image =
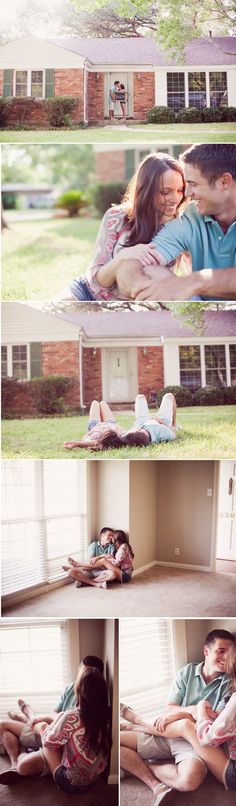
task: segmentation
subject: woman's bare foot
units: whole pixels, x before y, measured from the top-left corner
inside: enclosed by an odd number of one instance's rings
[[[62,569],[67,572],[71,570],[71,566],[66,565],[62,565]]]
[[[67,561],[71,566],[76,567],[80,567],[80,563],[76,561],[71,557],[69,557],[68,556]]]

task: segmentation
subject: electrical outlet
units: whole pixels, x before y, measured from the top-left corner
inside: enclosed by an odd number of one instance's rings
[[[175,547],[175,555],[178,556],[179,556],[179,552],[180,553],[179,547]]]
[[[212,490],[213,489],[209,488],[207,490],[207,497],[212,497]]]

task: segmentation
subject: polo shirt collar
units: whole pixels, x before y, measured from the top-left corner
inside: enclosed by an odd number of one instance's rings
[[[204,662],[200,662],[202,663],[197,664],[195,670],[195,675],[196,677],[199,676],[204,680],[202,673]],[[215,679],[223,679],[225,672],[221,672]],[[205,685],[209,685],[205,682],[207,681],[204,681]],[[212,680],[211,682],[213,682]]]

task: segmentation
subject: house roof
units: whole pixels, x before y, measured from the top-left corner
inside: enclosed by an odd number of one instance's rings
[[[55,44],[66,49],[85,57],[94,65],[103,64],[141,64],[163,66],[179,65],[177,60],[170,56],[158,46],[154,40],[146,37],[132,38],[125,37],[103,38],[89,38],[69,38],[50,40]],[[186,46],[184,63],[189,66],[200,65],[225,65],[236,64],[236,37],[210,37],[208,38],[196,38]]]
[[[150,338],[176,339],[177,338],[196,337],[200,334],[196,329],[184,326],[181,320],[174,317],[170,311],[157,310],[153,311],[115,311],[95,312],[51,313],[51,315],[59,317],[83,329],[86,339],[93,340],[125,338],[145,339]],[[204,315],[205,329],[201,334],[205,337],[236,337],[236,309],[226,311],[207,311]]]

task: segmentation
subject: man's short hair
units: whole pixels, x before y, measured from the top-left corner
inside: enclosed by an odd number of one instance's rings
[[[189,148],[180,155],[180,160],[186,164],[190,164],[199,170],[203,176],[207,178],[209,184],[213,184],[217,179],[225,173],[231,174],[233,179],[236,180],[236,144],[223,144],[204,144],[194,145]]]
[[[115,530],[111,527],[103,527],[100,532],[100,537],[103,533],[104,535],[107,532],[111,532],[109,531],[113,532]]]
[[[235,644],[235,639],[234,635],[230,632],[226,630],[222,629],[215,629],[208,633],[208,634],[205,640],[204,645],[210,647],[217,639],[221,639],[230,641]]]
[[[145,446],[150,443],[150,436],[148,432],[144,429],[134,429],[126,432],[122,439],[122,444],[128,446],[140,447]]]
[[[89,656],[85,656],[82,660],[83,665],[90,667],[92,667],[98,669],[103,676],[104,668],[104,664],[101,658],[100,658],[96,656],[88,655]]]

